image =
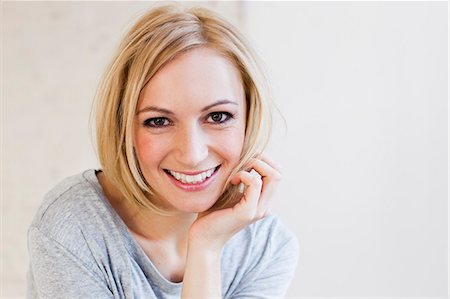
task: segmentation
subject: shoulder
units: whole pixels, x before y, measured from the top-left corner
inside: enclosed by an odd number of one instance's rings
[[[289,242],[296,242],[297,239],[294,233],[286,226],[284,224],[278,216],[274,215],[270,215],[266,217],[255,223],[248,228],[255,233],[257,238],[262,240],[264,242],[280,243]]]
[[[234,236],[232,240],[230,240],[230,245],[238,243],[252,250],[254,253],[259,252],[261,253],[266,250],[275,248],[286,247],[295,251],[298,249],[298,240],[294,233],[282,222],[278,216],[274,215],[270,215],[256,222],[244,229]]]
[[[95,170],[88,170],[77,175],[66,178],[47,193],[28,230],[28,248],[30,265],[28,274],[29,294],[36,292],[45,297],[51,298],[58,294],[65,294],[69,297],[85,298],[90,295],[105,298],[111,295],[107,273],[110,273],[111,264],[110,259],[112,252],[115,261],[120,261],[115,256],[125,256],[123,252],[118,249],[114,251],[110,250],[109,244],[118,244],[116,234],[110,231],[114,225],[113,218],[103,197],[100,186],[96,179]]]
[[[229,298],[255,298],[282,297],[287,289],[296,269],[299,255],[299,247],[297,238],[290,229],[283,224],[279,217],[272,215],[260,220],[237,233],[226,245],[222,254],[223,280],[225,287],[223,291]]]
[[[294,266],[298,260],[299,246],[298,239],[292,231],[284,225],[278,216],[274,215],[270,215],[256,222],[242,230],[230,239],[224,250],[224,256],[237,262],[236,266],[245,264],[251,268],[257,265],[261,266],[272,262],[279,258],[290,260]]]
[[[29,236],[31,231],[39,231],[41,235],[54,240],[62,245],[71,245],[83,232],[83,228],[87,226],[101,209],[101,203],[99,191],[89,179],[89,176],[95,176],[95,170],[88,170],[82,173],[66,178],[49,191],[44,197],[44,199],[37,211],[30,227]]]

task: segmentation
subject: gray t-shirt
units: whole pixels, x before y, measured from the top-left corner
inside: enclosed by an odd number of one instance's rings
[[[28,274],[28,298],[34,298],[161,298],[180,298],[182,283],[174,283],[163,277],[134,239],[127,227],[105,197],[94,170],[87,170],[81,174],[67,178],[47,194],[28,231],[28,246],[30,258],[30,266]],[[298,257],[298,243],[296,238],[280,221],[276,216],[269,216],[240,231],[229,240],[223,248],[221,262],[222,294],[224,298],[278,298],[283,297],[294,274]]]

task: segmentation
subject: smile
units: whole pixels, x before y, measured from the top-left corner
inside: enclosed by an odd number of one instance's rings
[[[201,183],[205,181],[215,173],[220,166],[220,165],[205,171],[198,173],[194,175],[190,175],[166,169],[164,169],[165,172],[169,174],[178,181],[183,183],[184,184],[197,184]]]

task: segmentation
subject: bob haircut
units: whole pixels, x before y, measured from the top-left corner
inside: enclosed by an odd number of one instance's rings
[[[231,61],[240,73],[245,93],[247,115],[244,142],[240,162],[232,172],[230,177],[246,167],[252,158],[260,155],[269,141],[272,123],[271,102],[265,77],[257,58],[245,39],[232,25],[214,13],[204,8],[184,8],[178,4],[170,4],[156,7],[144,14],[124,37],[118,50],[99,85],[95,99],[95,113],[97,148],[100,162],[103,172],[127,200],[141,208],[145,208],[164,215],[170,215],[167,211],[153,203],[151,198],[159,195],[144,178],[134,151],[133,132],[139,95],[142,89],[156,73],[160,69],[177,55],[198,47],[205,47],[213,49]],[[223,208],[239,198],[238,187],[229,184],[229,177],[213,209]]]

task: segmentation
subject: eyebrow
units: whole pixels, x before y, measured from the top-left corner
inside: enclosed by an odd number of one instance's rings
[[[137,114],[144,112],[154,111],[163,113],[171,115],[175,115],[173,114],[175,113],[167,109],[154,106],[148,106],[138,111]],[[220,100],[212,104],[208,105],[201,109],[201,112],[207,111],[213,107],[220,105],[228,104],[239,105],[235,102],[227,99],[222,99],[224,100]]]

